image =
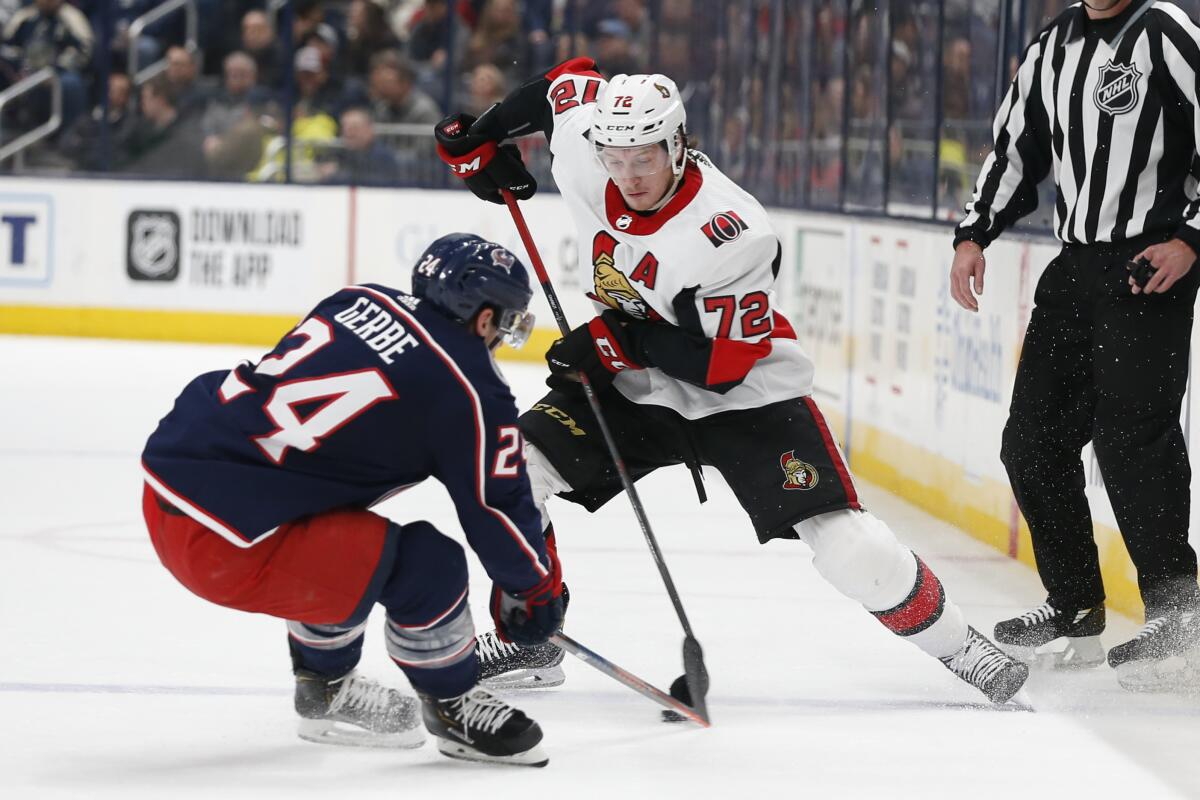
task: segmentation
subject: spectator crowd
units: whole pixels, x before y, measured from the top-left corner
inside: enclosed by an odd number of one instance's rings
[[[292,176],[295,180],[390,185],[432,173],[430,127],[446,113],[446,100],[477,115],[532,75],[577,52],[594,49],[615,72],[644,70],[649,33],[647,0],[350,0],[292,0],[289,7],[261,0],[192,0],[199,25],[190,41],[183,11],[171,12],[145,26],[134,23],[162,0],[0,0],[0,90],[51,66],[62,86],[61,125],[55,134],[22,154],[25,163],[45,171],[107,171],[159,177],[282,181],[288,156],[283,138],[290,127]],[[51,112],[51,91],[43,86],[25,93],[0,113],[0,144],[44,122]]]
[[[446,175],[432,152],[431,125],[447,113],[464,110],[477,115],[528,78],[573,55],[591,55],[606,74],[658,71],[672,76],[684,91],[690,133],[721,169],[770,204],[955,218],[991,145],[991,118],[1025,41],[1069,4],[1064,0],[709,0],[188,0],[197,13],[194,37],[178,10],[145,25],[136,21],[167,0],[0,0],[0,90],[50,67],[60,82],[62,119],[58,132],[24,152],[14,168],[42,172],[112,172],[159,177],[351,183],[369,185],[446,186]],[[43,85],[0,110],[0,146],[49,117],[51,92]],[[544,185],[552,185],[544,144],[529,136],[520,143],[531,169]],[[1200,0],[1174,0],[1193,18],[1200,12]]]

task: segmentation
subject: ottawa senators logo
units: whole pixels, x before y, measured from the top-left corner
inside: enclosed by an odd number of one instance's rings
[[[780,466],[786,477],[786,481],[781,487],[786,490],[801,490],[806,491],[815,487],[820,479],[815,466],[796,458],[793,451],[787,451],[780,456]]]
[[[714,247],[719,247],[726,243],[736,240],[749,227],[736,212],[731,210],[714,214],[700,229]]]
[[[593,240],[593,277],[596,299],[637,319],[648,319],[651,315],[651,310],[648,304],[634,288],[628,278],[616,268],[614,256],[617,241],[605,231],[599,231]]]

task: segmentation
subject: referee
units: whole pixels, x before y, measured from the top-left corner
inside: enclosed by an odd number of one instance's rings
[[[1134,639],[1111,649],[1107,658],[1128,688],[1165,680],[1157,667],[1169,656],[1186,653],[1200,641],[1200,606],[1196,554],[1188,542],[1190,466],[1179,417],[1188,377],[1190,336],[1200,271],[1193,268],[1200,248],[1199,139],[1200,29],[1177,6],[1158,0],[1086,0],[1067,9],[1032,41],[994,121],[995,142],[954,238],[951,295],[961,307],[976,312],[984,283],[984,248],[1006,228],[1037,206],[1037,184],[1052,170],[1056,185],[1055,232],[1063,247],[1041,275],[1016,377],[1001,453],[1015,496],[1031,530],[1036,564],[1049,596],[1045,604],[996,626],[997,642],[1034,647],[1067,637],[1059,663],[1101,663],[1105,597],[1086,496],[1081,449],[1090,440],[1094,445],[1120,530],[1137,571],[1147,622]],[[1139,287],[1126,267],[1139,258],[1147,259],[1155,272]]]

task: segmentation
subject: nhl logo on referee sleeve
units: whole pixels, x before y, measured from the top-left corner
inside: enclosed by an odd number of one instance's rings
[[[819,478],[818,472],[814,466],[795,457],[793,449],[780,455],[780,466],[787,478],[782,488],[788,490],[810,490],[817,485]]]
[[[1127,65],[1117,65],[1111,59],[1097,69],[1099,73],[1094,94],[1094,102],[1099,109],[1112,115],[1123,114],[1133,109],[1139,101],[1138,81],[1142,75],[1133,64]]]
[[[735,241],[749,226],[733,210],[715,213],[701,229],[704,234],[715,247],[719,247],[725,243]]]

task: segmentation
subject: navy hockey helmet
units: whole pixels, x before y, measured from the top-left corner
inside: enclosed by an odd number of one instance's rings
[[[432,243],[421,256],[413,270],[412,279],[413,293],[457,321],[465,323],[483,308],[494,308],[498,327],[505,343],[514,348],[519,348],[525,343],[533,327],[534,315],[526,310],[533,295],[526,267],[508,249],[473,234],[453,233],[441,237]]]

